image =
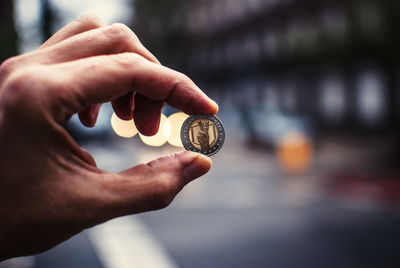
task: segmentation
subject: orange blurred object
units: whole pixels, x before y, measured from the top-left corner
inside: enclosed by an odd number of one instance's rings
[[[301,173],[306,171],[310,167],[313,157],[314,152],[312,144],[308,138],[302,133],[298,132],[290,132],[282,137],[282,139],[278,142],[277,151],[277,156],[282,168],[286,171],[292,173]]]

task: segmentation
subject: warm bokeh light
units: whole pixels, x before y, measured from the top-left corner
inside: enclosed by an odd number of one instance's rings
[[[133,120],[130,120],[126,121],[119,118],[118,117],[115,113],[113,113],[111,119],[111,125],[115,133],[119,136],[126,138],[131,138],[135,136],[138,132]]]
[[[168,139],[168,143],[174,146],[179,147],[183,147],[183,146],[180,135],[181,129],[184,122],[188,117],[188,115],[182,112],[178,112],[173,114],[168,117],[169,123],[170,121],[171,131],[170,138]]]
[[[153,136],[145,136],[141,134],[139,134],[140,137],[143,143],[147,145],[155,147],[159,147],[165,144],[169,138],[170,136],[171,130],[171,126],[169,121],[165,115],[161,113],[161,117],[159,130],[157,134]]]
[[[279,161],[284,170],[293,173],[300,173],[306,171],[309,167],[311,163],[313,155],[313,147],[310,141],[303,133],[297,132],[290,132],[282,137],[278,144],[277,153]]]
[[[165,116],[165,121],[161,129],[162,129],[163,133],[164,136],[167,141],[170,139],[171,135],[171,124],[168,118],[163,114],[161,115],[164,116]]]

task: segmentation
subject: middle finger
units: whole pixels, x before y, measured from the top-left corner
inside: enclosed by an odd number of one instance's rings
[[[150,61],[159,64],[159,62],[141,43],[135,34],[125,25],[117,23],[115,24],[91,30],[71,37],[55,45],[26,54],[19,57],[19,62],[28,63],[51,64],[67,62],[80,59],[94,56],[105,55],[127,52],[132,52],[140,55]]]

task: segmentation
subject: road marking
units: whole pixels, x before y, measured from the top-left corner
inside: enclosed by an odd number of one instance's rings
[[[152,235],[149,229],[136,216],[129,216],[116,219],[95,227],[89,230],[89,237],[96,251],[98,256],[105,268],[176,268],[177,266],[167,253],[163,247]]]
[[[33,267],[34,263],[34,256],[29,256],[27,257],[19,257],[11,259],[6,260],[4,261],[0,261],[0,268],[29,268]]]

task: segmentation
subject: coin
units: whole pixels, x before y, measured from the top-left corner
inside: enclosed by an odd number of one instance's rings
[[[181,133],[181,137],[182,143],[185,149],[188,150],[204,154],[204,155],[209,156],[213,155],[219,151],[223,145],[225,138],[225,131],[222,123],[216,116],[207,114],[202,114],[198,115],[192,115],[186,119],[182,126]]]

